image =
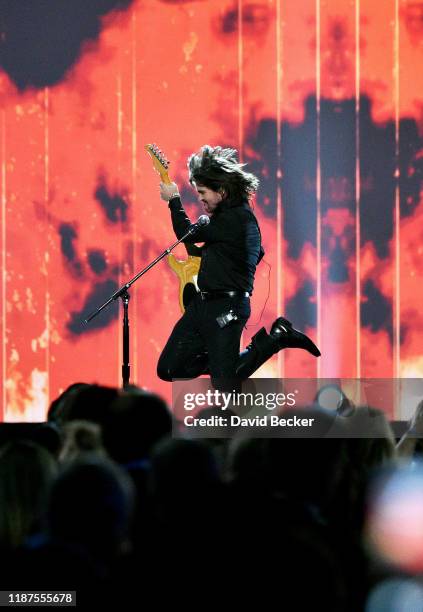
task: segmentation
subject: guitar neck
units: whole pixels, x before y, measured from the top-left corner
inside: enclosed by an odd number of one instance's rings
[[[168,185],[172,183],[172,181],[169,176],[167,172],[160,172],[160,176],[163,183]]]

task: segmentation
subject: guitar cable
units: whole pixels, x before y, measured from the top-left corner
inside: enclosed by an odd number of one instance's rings
[[[248,324],[245,325],[245,329],[249,329],[251,327],[257,327],[260,323],[270,295],[270,274],[272,266],[269,262],[267,262],[263,257],[262,262],[265,263],[268,267],[268,288],[267,295],[258,320],[257,322]]]
[[[267,295],[258,320],[257,322],[245,325],[245,329],[252,327],[256,327],[260,324],[266,305],[270,295],[270,273],[272,267],[270,263],[266,261],[263,256],[262,260],[268,267],[268,290]],[[257,228],[259,232],[260,238],[260,243],[262,246],[262,237],[260,227],[256,218]],[[252,200],[251,205],[253,213],[255,209],[255,204]]]

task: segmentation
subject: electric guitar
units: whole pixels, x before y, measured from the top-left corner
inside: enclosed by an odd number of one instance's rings
[[[191,254],[194,252],[198,252],[199,248],[193,245],[185,244],[188,256],[186,260],[179,260],[172,254],[168,254],[168,262],[171,269],[175,272],[178,277],[180,282],[179,291],[179,302],[182,313],[184,312],[189,303],[199,290],[197,285],[197,281],[201,260],[201,256]],[[152,160],[154,169],[159,173],[161,180],[164,184],[171,184],[172,182],[168,173],[169,162],[164,155],[155,144],[147,144],[144,148],[150,156]]]

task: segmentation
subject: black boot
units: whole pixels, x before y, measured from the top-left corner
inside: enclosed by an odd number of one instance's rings
[[[279,345],[279,349],[286,348],[300,348],[306,350],[318,358],[321,354],[316,345],[303,333],[293,328],[292,324],[286,319],[280,316],[272,325],[271,330],[269,335],[278,340]]]
[[[293,328],[291,323],[283,317],[279,317],[272,325],[269,335],[263,326],[252,338],[251,342],[247,347],[240,355],[237,370],[237,375],[240,379],[245,380],[270,358],[280,350],[284,348],[300,348],[306,350],[316,357],[321,355],[319,350],[313,342],[304,334]]]

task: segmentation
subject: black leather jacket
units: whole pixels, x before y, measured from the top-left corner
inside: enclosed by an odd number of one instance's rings
[[[256,266],[264,254],[261,244],[260,230],[255,216],[246,201],[235,202],[224,199],[211,217],[209,225],[202,227],[192,236],[184,241],[188,243],[205,243],[201,248],[201,265],[198,278],[198,287],[204,291],[224,291],[237,290],[252,293]],[[185,233],[191,224],[179,197],[175,197],[169,203],[173,228],[178,239]]]

